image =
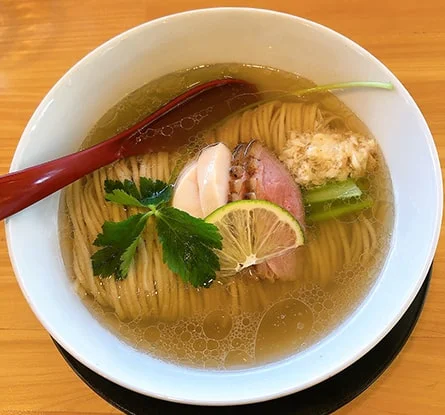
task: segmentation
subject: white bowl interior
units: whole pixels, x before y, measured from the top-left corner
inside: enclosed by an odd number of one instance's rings
[[[14,268],[23,292],[37,316],[53,337],[72,355],[92,369],[119,384],[145,394],[176,401],[211,404],[244,403],[267,399],[303,389],[333,375],[359,358],[388,332],[406,309],[421,286],[436,248],[442,213],[442,184],[438,159],[431,134],[417,106],[401,84],[385,67],[363,49],[337,33],[306,20],[275,12],[247,9],[209,9],[165,17],[133,29],[104,44],[81,61],[64,76],[49,93],[36,111],[23,134],[13,161],[12,170],[17,170],[73,152],[77,149],[88,131],[104,112],[125,95],[148,81],[166,73],[204,63],[241,62],[271,66],[298,73],[320,84],[356,80],[392,81],[396,91],[356,90],[342,93],[341,97],[369,127],[379,142],[390,169],[395,194],[396,217],[391,248],[381,276],[367,299],[349,319],[321,343],[296,356],[262,367],[239,371],[217,372],[190,369],[159,361],[126,345],[96,322],[73,291],[65,272],[58,240],[58,194],[51,196],[7,220],[8,243]]]

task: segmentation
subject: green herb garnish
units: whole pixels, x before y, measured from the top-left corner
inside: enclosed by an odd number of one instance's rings
[[[167,205],[172,195],[172,186],[158,180],[140,178],[139,190],[133,181],[128,180],[122,181],[105,180],[105,196],[106,200],[126,206],[131,206],[146,210],[145,212],[136,214],[121,222],[112,222],[106,221],[102,227],[102,233],[97,236],[94,245],[102,248],[91,256],[94,275],[103,278],[113,276],[117,279],[125,279],[127,275],[143,231],[150,217],[156,221],[156,229],[163,251],[163,260],[172,271],[179,275],[182,279],[196,287],[201,286],[209,286],[214,279],[219,268],[219,261],[214,249],[222,249],[221,236],[216,226],[194,217],[185,212]]]
[[[149,217],[149,213],[134,215],[123,221],[119,222],[112,222],[106,221],[102,227],[102,233],[97,236],[94,246],[104,247],[91,256],[94,276],[107,277],[114,275],[116,279],[120,280],[125,278],[128,273],[130,264],[143,230]]]
[[[215,248],[222,249],[221,236],[218,229],[215,225],[208,223],[201,219],[194,217],[183,211],[172,207],[163,207],[157,211],[156,215],[157,223],[157,230],[163,249],[163,260],[173,272],[181,276],[184,281],[192,283],[195,287],[200,286],[207,286],[212,282],[215,277],[215,271],[220,269],[219,259],[213,250]]]
[[[172,194],[172,186],[165,183],[159,180],[154,181],[141,176],[140,181],[140,192],[137,188],[134,182],[130,180],[121,181],[105,180],[104,186],[105,190],[105,199],[109,201],[127,206],[143,207],[150,207],[150,205],[157,205],[161,203],[170,201]]]

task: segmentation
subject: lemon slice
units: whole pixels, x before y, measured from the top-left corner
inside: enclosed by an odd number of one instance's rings
[[[222,237],[222,249],[217,252],[220,262],[220,276],[231,276],[250,266],[258,264],[282,255],[304,244],[304,233],[299,223],[288,211],[273,203],[261,200],[242,200],[229,203],[219,208],[206,217],[206,221],[212,223],[218,227]]]

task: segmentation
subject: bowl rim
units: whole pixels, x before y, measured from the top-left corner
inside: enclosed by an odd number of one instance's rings
[[[75,358],[97,373],[115,383],[140,393],[162,399],[182,403],[202,405],[234,405],[258,402],[282,397],[317,384],[351,365],[370,350],[391,330],[408,308],[422,286],[436,251],[440,233],[443,210],[443,185],[439,159],[435,143],[424,116],[414,100],[398,78],[379,60],[357,43],[342,34],[319,23],[294,15],[269,9],[246,7],[212,7],[185,11],[159,17],[141,24],[119,34],[96,47],[71,67],[54,85],[38,105],[23,132],[15,151],[9,172],[17,170],[26,145],[31,139],[30,131],[32,126],[45,110],[55,92],[64,85],[69,76],[92,59],[123,39],[161,23],[170,20],[197,14],[228,12],[239,13],[268,14],[287,19],[293,19],[296,23],[306,25],[323,32],[340,42],[364,54],[369,61],[383,70],[402,96],[411,104],[420,124],[427,136],[427,145],[433,161],[433,169],[437,182],[436,195],[438,202],[433,214],[437,218],[435,230],[428,249],[428,256],[423,262],[422,276],[417,281],[416,288],[412,291],[409,299],[393,318],[389,324],[375,337],[373,342],[369,342],[366,346],[356,350],[349,358],[335,365],[335,371],[331,373],[326,372],[297,387],[291,387],[260,396],[250,396],[246,398],[206,402],[192,397],[180,398],[171,395],[155,393],[121,381],[95,364],[94,360],[80,354],[57,333],[48,321],[43,318],[26,289],[18,269],[16,253],[12,245],[11,236],[13,232],[13,220],[9,218],[5,220],[6,240],[11,263],[18,283],[25,298],[35,315],[48,333],[69,353]]]

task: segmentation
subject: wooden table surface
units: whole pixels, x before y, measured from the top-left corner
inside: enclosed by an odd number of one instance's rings
[[[122,31],[157,17],[184,10],[216,6],[245,6],[269,8],[298,15],[331,27],[358,42],[386,64],[406,86],[422,110],[432,131],[443,166],[445,154],[445,16],[443,0],[311,0],[305,1],[289,0],[225,1],[199,0],[0,0],[0,174],[6,173],[21,133],[39,102],[56,81],[77,61],[94,48]],[[0,287],[2,295],[0,303],[0,414],[114,414],[119,413],[90,390],[70,369],[56,350],[48,335],[36,319],[24,299],[14,277],[6,248],[4,228],[0,225]],[[445,414],[445,241],[442,237],[436,256],[432,282],[426,305],[416,329],[400,355],[380,379],[358,398],[337,412],[344,415],[385,414]]]

